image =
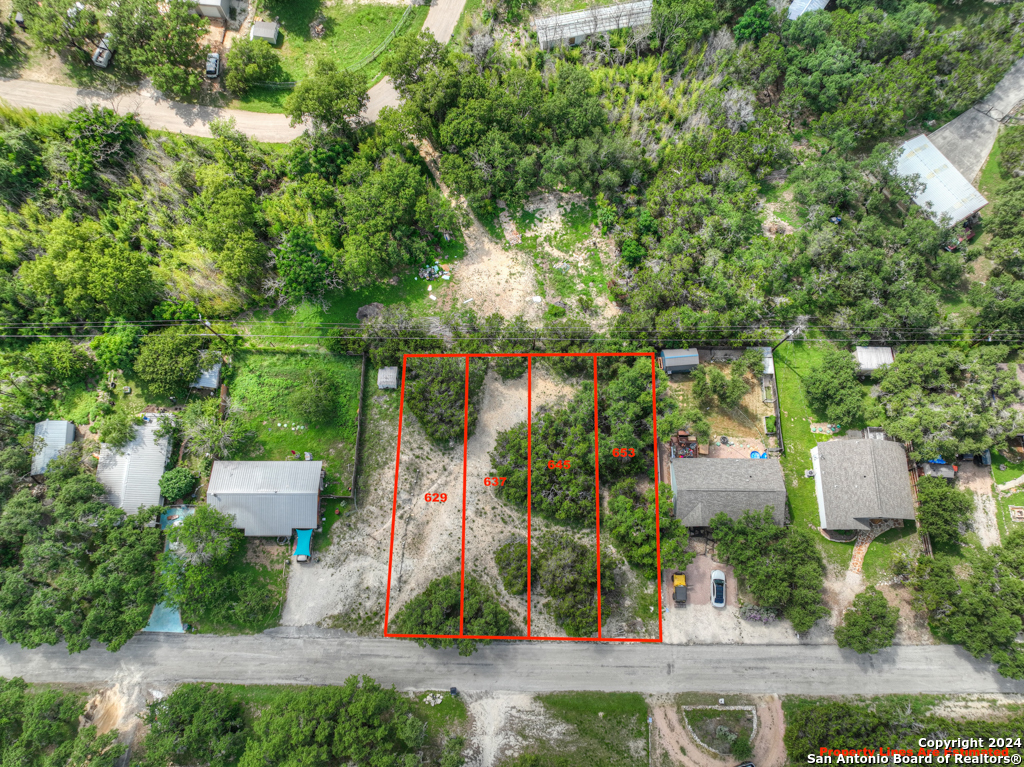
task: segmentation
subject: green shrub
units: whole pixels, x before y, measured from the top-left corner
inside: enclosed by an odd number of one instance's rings
[[[179,466],[163,474],[159,481],[161,493],[165,498],[171,501],[184,498],[192,493],[198,485],[198,480],[187,467]]]

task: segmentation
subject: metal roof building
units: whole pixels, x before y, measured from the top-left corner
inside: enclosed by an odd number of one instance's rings
[[[891,347],[854,347],[854,356],[861,373],[871,373],[875,371],[883,365],[892,364],[894,361],[894,353]]]
[[[131,514],[137,513],[139,509],[160,504],[161,496],[159,485],[170,451],[170,440],[165,436],[158,439],[155,434],[160,425],[155,419],[151,419],[137,427],[134,439],[122,448],[116,449],[106,444],[102,444],[96,477],[107,490],[104,500],[111,505],[121,508]]]
[[[41,440],[42,444],[32,458],[31,465],[31,475],[35,476],[44,474],[49,462],[74,441],[75,433],[75,426],[72,422],[64,420],[58,421],[48,420],[35,424],[34,436],[36,440]]]
[[[277,45],[279,25],[276,21],[273,22],[257,21],[252,24],[249,34],[249,40],[257,39],[266,41],[272,45]]]
[[[915,507],[906,453],[901,443],[879,439],[836,439],[819,443],[811,452],[821,528],[835,530],[870,530],[870,519],[915,519]]]
[[[717,458],[713,459],[674,459],[670,464],[670,480],[675,495],[674,506],[675,515],[686,527],[705,527],[717,513],[725,513],[732,519],[738,519],[747,511],[759,512],[771,507],[773,521],[780,526],[785,523],[787,498],[784,477],[780,462],[773,459],[758,460]]]
[[[226,20],[230,18],[230,9],[229,0],[198,0],[197,9],[201,16]]]
[[[581,44],[589,36],[619,29],[651,24],[652,0],[639,0],[634,2],[599,7],[595,6],[584,10],[535,19],[534,24],[541,48],[546,50],[562,45],[572,45]]]
[[[788,20],[794,20],[806,13],[811,11],[824,10],[828,4],[828,0],[793,0],[788,11]]]
[[[322,468],[322,461],[216,461],[213,466],[207,492],[207,503],[221,511],[234,517],[236,527],[243,529],[245,536],[290,536],[295,529],[313,529],[319,526],[319,502]]]
[[[191,388],[196,388],[215,389],[219,387],[222,367],[222,362],[219,353],[205,353],[201,362],[202,368],[199,376],[195,381],[190,384]],[[211,359],[216,361],[209,365]]]
[[[662,351],[660,357],[661,365],[666,373],[691,372],[699,366],[699,354],[697,348],[691,348],[687,349],[667,349]]]
[[[378,370],[378,375],[377,384],[379,389],[394,389],[398,388],[398,367],[383,367]]]
[[[983,208],[988,202],[981,194],[945,157],[926,136],[920,135],[904,143],[897,167],[898,173],[903,176],[917,175],[926,186],[922,194],[914,198],[915,203],[930,211],[933,218],[948,216],[952,223],[957,223]]]

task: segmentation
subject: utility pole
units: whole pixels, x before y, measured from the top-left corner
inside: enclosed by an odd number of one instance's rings
[[[219,338],[226,343],[227,343],[226,339],[214,330],[210,322],[204,318],[203,318],[201,314],[199,316],[204,325]]]
[[[771,352],[774,353],[774,351],[792,336],[799,332],[800,328],[801,327],[797,326],[787,331],[782,339],[774,346],[772,347]]]

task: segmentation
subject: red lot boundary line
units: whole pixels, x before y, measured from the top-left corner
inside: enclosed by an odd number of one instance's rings
[[[655,357],[653,352],[616,352],[612,353],[551,353],[407,354],[403,356],[398,432],[386,601],[384,634],[386,638],[431,639],[460,639],[465,638],[485,640],[589,642],[624,643],[661,643],[663,635],[660,545],[660,518],[657,490],[655,496],[656,547],[658,568],[657,582],[659,629],[657,638],[604,638],[601,634],[600,567],[600,515],[599,448],[597,381],[597,357],[650,357],[652,368],[652,423],[656,489],[658,481],[658,463],[656,383]],[[388,628],[397,506],[397,496],[407,360],[411,358],[466,358],[464,394],[464,446],[460,615],[460,634],[411,634],[389,633]],[[557,637],[533,636],[531,630],[532,574],[531,552],[532,432],[532,357],[592,357],[594,367],[595,431],[595,470],[597,542],[598,610],[598,637]],[[527,561],[527,635],[473,635],[464,633],[465,535],[468,455],[468,400],[469,358],[505,358],[526,356],[528,365],[527,498],[528,536]]]

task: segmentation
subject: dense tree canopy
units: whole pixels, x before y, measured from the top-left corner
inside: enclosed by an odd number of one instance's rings
[[[835,636],[840,647],[853,649],[859,653],[875,653],[891,645],[895,637],[897,624],[899,619],[899,609],[890,605],[883,594],[871,585],[864,591],[855,596],[852,606],[844,612],[842,625],[836,628]]]

